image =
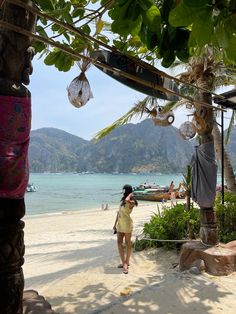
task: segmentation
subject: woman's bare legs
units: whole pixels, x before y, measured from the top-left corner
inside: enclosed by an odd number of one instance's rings
[[[128,271],[128,269],[131,253],[132,248],[131,241],[131,233],[126,233],[123,235],[125,235],[126,251],[126,255],[125,260],[123,265],[124,271]]]
[[[119,255],[122,263],[123,266],[125,262],[125,260],[123,245],[123,239],[125,235],[124,233],[118,232],[117,235],[117,243]]]

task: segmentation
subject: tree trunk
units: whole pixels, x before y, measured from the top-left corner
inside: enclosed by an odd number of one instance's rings
[[[22,301],[24,282],[22,267],[24,260],[24,232],[23,234],[24,223],[21,219],[25,213],[24,195],[28,181],[28,150],[31,116],[31,103],[29,90],[21,84],[29,84],[29,76],[32,72],[32,68],[31,61],[32,57],[31,40],[25,36],[0,28],[0,140],[0,160],[1,164],[0,171],[0,267],[0,289],[1,293],[0,302],[0,313],[5,314],[22,314]],[[36,20],[34,16],[23,9],[17,6],[1,1],[0,15],[2,20],[16,25],[31,31],[33,31]],[[25,3],[30,1],[24,0]]]
[[[227,187],[231,192],[236,193],[236,182],[234,173],[233,168],[231,164],[230,160],[228,156],[226,148],[224,146],[223,150],[224,156],[224,176],[226,181]],[[214,138],[215,148],[217,160],[221,163],[222,155],[222,143],[221,134],[219,129],[216,123],[214,123],[213,130],[213,134]]]
[[[199,203],[200,209],[200,234],[201,240],[204,244],[209,245],[214,245],[218,243],[218,231],[216,221],[216,217],[215,212],[213,208],[213,204],[207,207],[202,207]],[[194,114],[196,123],[198,127],[198,133],[201,140],[201,144],[208,143],[212,142],[214,144],[212,132],[214,121],[214,116],[212,108],[200,105],[196,103],[195,106],[196,109]],[[208,90],[212,90],[212,85],[214,77],[211,71],[211,66],[208,67],[208,61],[210,66],[212,61],[207,58],[202,58],[200,61],[194,64],[193,73],[195,69],[195,80],[198,86],[200,86]],[[196,98],[208,104],[212,104],[211,94],[204,92],[200,92]],[[212,188],[216,190],[216,186]]]
[[[186,206],[185,207],[186,211],[190,211],[191,205],[191,197],[189,193],[186,193]]]

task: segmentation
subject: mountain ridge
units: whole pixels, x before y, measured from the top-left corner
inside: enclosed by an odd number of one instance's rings
[[[190,161],[196,144],[195,140],[191,141],[185,141],[180,137],[178,129],[172,126],[167,127],[155,126],[149,118],[137,124],[130,123],[119,127],[102,139],[96,143],[91,140],[86,140],[62,130],[54,128],[43,128],[31,131],[31,137],[29,149],[29,163],[31,172],[67,172],[126,173],[130,172],[143,173],[160,172],[164,173],[183,172]],[[233,163],[236,167],[236,132],[233,130],[235,134],[231,138],[231,143],[228,150],[233,157]]]

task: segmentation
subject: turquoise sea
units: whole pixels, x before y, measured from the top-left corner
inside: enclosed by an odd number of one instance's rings
[[[29,192],[25,194],[26,208],[26,214],[31,215],[69,211],[92,209],[96,209],[101,208],[102,204],[107,204],[111,207],[118,206],[120,198],[122,197],[122,188],[124,184],[130,184],[133,186],[137,186],[144,182],[153,183],[161,185],[169,185],[172,179],[176,187],[183,179],[182,174],[88,174],[48,173],[38,174],[32,173],[30,176],[29,182],[34,184],[37,188],[37,192]]]

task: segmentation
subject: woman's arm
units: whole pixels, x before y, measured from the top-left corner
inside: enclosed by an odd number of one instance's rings
[[[132,209],[136,204],[135,199],[134,201],[133,194],[131,193],[126,197],[125,202],[129,204],[129,208]]]
[[[126,202],[132,204],[136,203],[135,202],[133,199],[133,193],[130,193],[125,199]]]

